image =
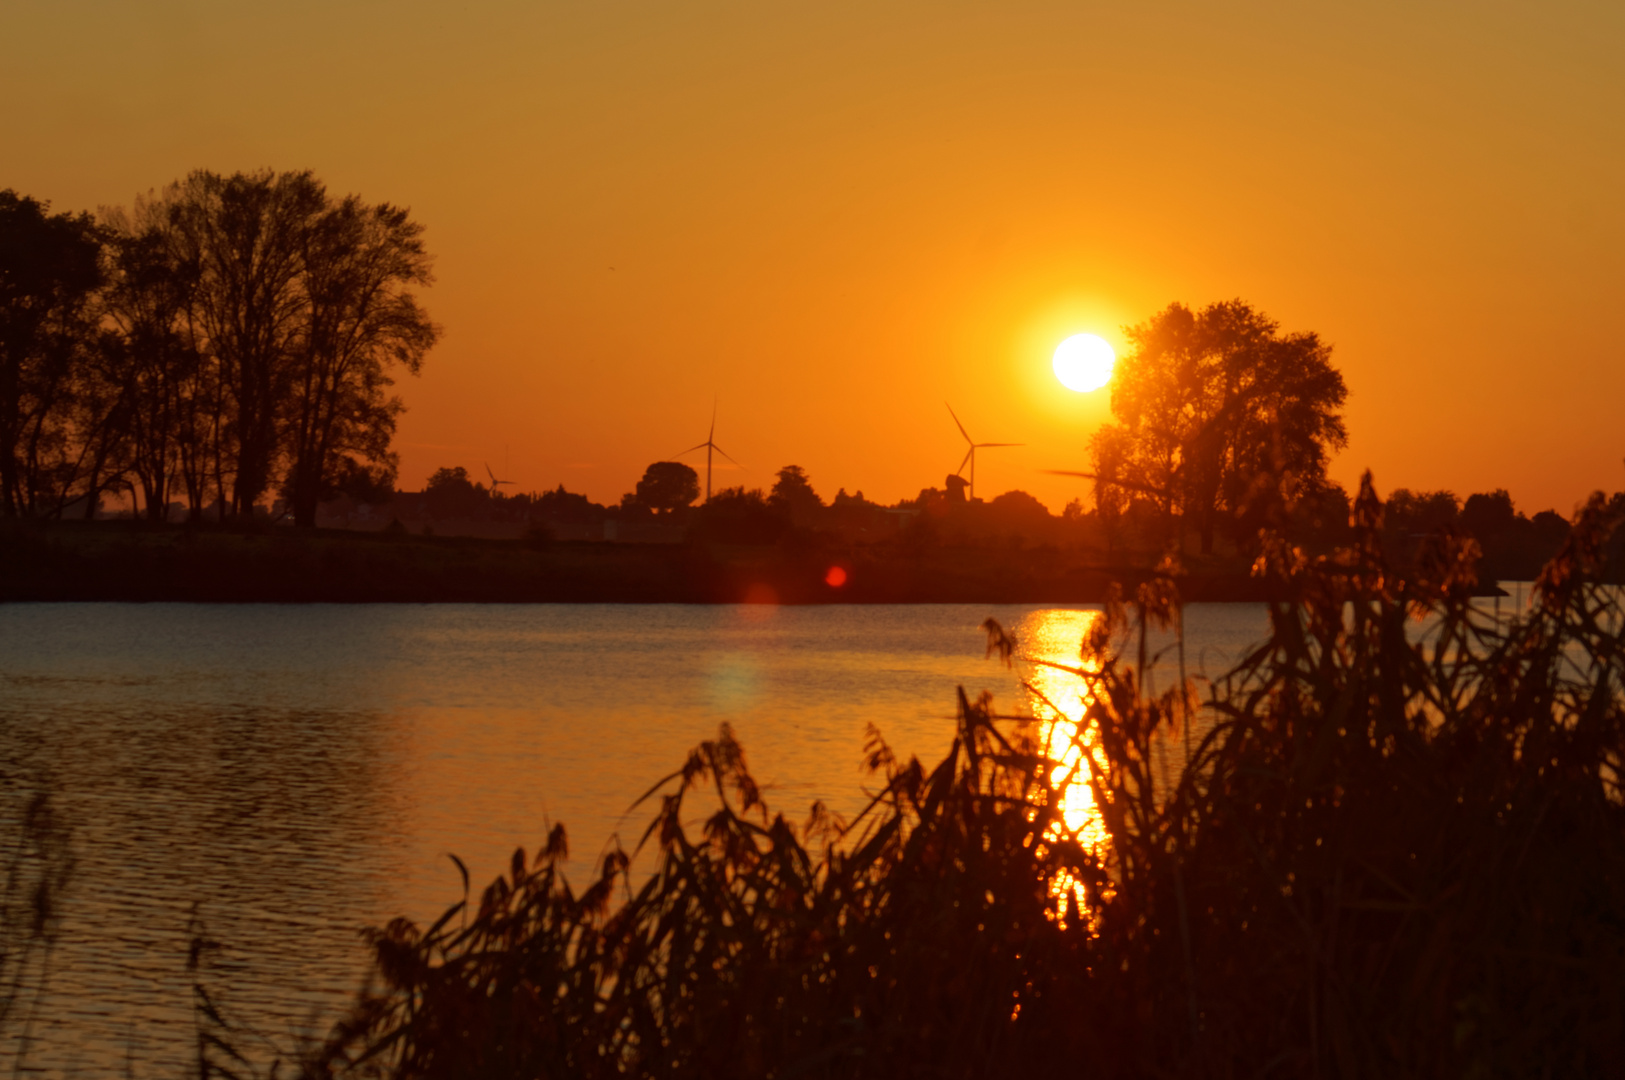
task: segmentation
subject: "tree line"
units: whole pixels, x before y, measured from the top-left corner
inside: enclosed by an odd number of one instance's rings
[[[653,526],[695,537],[742,543],[774,543],[793,529],[830,532],[861,531],[876,514],[884,517],[888,509],[841,490],[827,503],[815,492],[805,471],[795,464],[779,469],[770,492],[741,486],[721,488],[699,506],[693,505],[700,496],[696,470],[680,462],[652,462],[632,491],[624,494],[618,502],[605,505],[594,502],[584,494],[567,491],[563,485],[538,493],[505,494],[474,479],[463,466],[443,467],[433,473],[415,502],[397,502],[396,516],[417,511],[433,521],[497,521],[529,526],[529,535],[540,536],[559,531],[568,533],[614,521],[635,528]]]
[[[8,189],[0,192],[0,513],[7,517],[94,516],[104,497],[126,498],[144,518],[165,520],[172,501],[184,502],[189,519],[251,517],[270,495],[281,499],[299,525],[314,525],[317,503],[344,490],[364,500],[393,489],[397,459],[390,445],[403,404],[389,392],[398,369],[415,375],[440,334],[416,295],[433,280],[422,228],[403,208],[330,193],[311,171],[218,174],[201,170],[125,206],[88,213],[52,213],[48,204]]]
[[[612,504],[601,504],[561,486],[538,493],[505,494],[476,480],[464,467],[442,467],[430,476],[422,494],[396,503],[396,517],[420,513],[432,521],[497,521],[526,526],[531,536],[560,532],[577,534],[612,520],[635,530],[650,525],[697,539],[748,544],[772,544],[794,535],[801,541],[838,540],[863,542],[905,538],[917,543],[980,543],[995,539],[1081,543],[1089,539],[1092,519],[1075,499],[1057,516],[1030,494],[1014,489],[988,501],[968,502],[961,487],[923,489],[918,497],[884,505],[842,488],[827,500],[818,493],[805,469],[795,464],[780,467],[770,488],[722,487],[701,503],[698,473],[683,462],[662,461],[649,464],[634,489]]]

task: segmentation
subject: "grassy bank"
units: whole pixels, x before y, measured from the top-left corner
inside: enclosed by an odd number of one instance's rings
[[[897,603],[1056,603],[1100,601],[1113,580],[1142,578],[1149,571],[1098,552],[1041,547],[836,547],[820,545],[632,544],[503,540],[263,527],[249,530],[72,521],[7,523],[0,527],[0,601],[400,602]],[[1216,561],[1180,583],[1191,599],[1260,599],[1266,594],[1241,563]],[[839,586],[828,583],[834,567],[845,577]]]
[[[1625,1068],[1625,641],[1619,591],[1594,584],[1606,524],[1595,502],[1542,577],[1528,616],[1501,622],[1467,600],[1473,549],[1441,539],[1403,581],[1385,567],[1378,538],[1381,506],[1367,486],[1353,547],[1315,562],[1280,544],[1265,557],[1277,591],[1270,639],[1204,694],[1218,721],[1198,741],[1187,725],[1193,689],[1143,696],[1131,664],[1085,642],[1077,671],[1090,685],[1086,721],[1072,746],[1044,746],[1033,723],[999,716],[988,700],[962,696],[954,747],[934,768],[894,759],[876,732],[867,751],[879,794],[863,817],[843,825],[816,808],[803,822],[769,811],[726,729],[653,790],[642,875],[617,851],[580,888],[564,879],[562,827],[535,852],[516,851],[511,872],[425,928],[400,920],[375,932],[375,984],[302,1064],[308,1075],[417,1077],[1558,1076],[1619,1075]],[[1178,614],[1168,583],[1150,582],[1109,618],[1129,631]],[[1082,786],[1095,803],[1104,842],[1066,813]],[[1174,783],[1158,764],[1166,752],[1190,760]],[[1420,645],[1406,625],[1420,616],[1434,621]],[[990,624],[993,646],[1021,649]]]

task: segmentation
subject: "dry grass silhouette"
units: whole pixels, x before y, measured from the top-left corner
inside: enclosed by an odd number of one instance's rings
[[[1397,580],[1382,563],[1379,503],[1367,481],[1356,504],[1356,544],[1317,562],[1274,542],[1258,566],[1281,585],[1270,637],[1210,690],[1211,727],[1194,739],[1184,685],[1150,700],[1138,691],[1135,668],[1112,656],[1075,670],[1090,682],[1091,766],[1059,781],[1029,726],[961,693],[953,748],[934,768],[898,761],[875,733],[866,754],[883,785],[869,809],[847,827],[818,810],[799,826],[767,809],[727,728],[651,792],[653,872],[635,876],[618,850],[580,891],[563,877],[564,829],[533,855],[516,851],[510,872],[427,928],[398,920],[375,933],[376,983],[301,1065],[310,1076],[401,1077],[978,1077],[1010,1075],[1186,1076],[1619,1075],[1625,1068],[1625,819],[1621,787],[1625,611],[1618,590],[1593,582],[1606,528],[1600,497],[1583,512],[1566,547],[1541,576],[1530,611],[1507,621],[1470,602],[1472,545],[1441,539],[1411,580]],[[1066,782],[1092,784],[1111,842],[1093,850],[1067,831],[1058,809]],[[1178,599],[1153,582],[1117,618],[1176,617]],[[1191,762],[1170,784],[1158,765],[1172,746]],[[697,799],[710,807],[699,828],[688,827]]]

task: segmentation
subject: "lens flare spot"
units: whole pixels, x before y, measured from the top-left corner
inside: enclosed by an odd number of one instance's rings
[[[747,588],[742,602],[747,605],[762,605],[773,606],[778,604],[778,595],[772,587],[764,583],[758,582],[753,582]]]
[[[844,586],[849,578],[845,569],[839,566],[831,566],[825,576],[825,583],[832,588],[840,588]]]

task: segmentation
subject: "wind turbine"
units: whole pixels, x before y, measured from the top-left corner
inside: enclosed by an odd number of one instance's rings
[[[967,454],[956,471],[956,475],[962,474],[968,462],[970,469],[969,497],[974,501],[975,469],[976,451],[981,448],[1009,447],[1020,446],[1025,444],[993,443],[975,443],[949,405],[948,409],[958,428],[968,445]]]
[[[677,457],[702,448],[707,448],[706,501],[710,501],[712,490],[712,471],[713,453],[720,454],[735,465],[740,464],[714,443],[714,436],[716,417],[716,405],[714,401],[713,416],[707,440],[679,453]]]
[[[491,482],[491,493],[496,496],[498,486],[503,484],[512,485],[513,482],[509,480],[498,480],[487,463],[484,465]]]

